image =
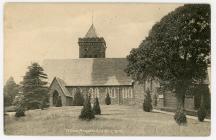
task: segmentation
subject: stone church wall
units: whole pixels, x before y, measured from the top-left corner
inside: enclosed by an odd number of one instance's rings
[[[82,86],[82,87],[67,87],[67,88],[72,95],[73,97],[76,92],[77,89],[80,88],[81,92],[85,96],[87,94],[91,94],[91,102],[93,103],[95,98],[98,97],[100,105],[101,104],[105,104],[105,98],[108,93],[111,99],[111,104],[133,104],[133,90],[132,86],[91,86],[93,87],[85,86],[87,87]]]

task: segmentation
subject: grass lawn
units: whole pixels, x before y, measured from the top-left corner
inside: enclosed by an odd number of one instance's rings
[[[187,126],[178,126],[171,115],[158,113],[154,112],[149,113],[147,112],[143,112],[141,108],[139,108],[132,106],[125,106],[113,105],[107,106],[101,105],[102,115],[97,115],[95,120],[89,121],[83,121],[78,119],[79,114],[82,107],[66,106],[68,107],[52,107],[46,110],[31,110],[26,112],[26,117],[19,118],[15,118],[13,113],[9,112],[5,117],[5,125],[4,127],[6,135],[75,135],[88,135],[111,136],[206,136],[210,135],[210,122],[200,122],[196,120],[188,119],[188,123]]]

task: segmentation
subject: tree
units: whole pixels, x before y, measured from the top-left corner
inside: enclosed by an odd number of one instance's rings
[[[203,122],[207,115],[208,111],[210,111],[210,103],[209,96],[210,92],[209,94],[209,89],[207,85],[203,84],[204,85],[199,85],[199,93],[201,97],[200,104],[197,114],[198,116],[198,120],[202,122]]]
[[[37,63],[32,63],[28,68],[28,70],[25,75],[22,82],[21,81],[25,104],[28,110],[29,109],[35,109],[39,108],[44,109],[42,108],[47,107],[48,101],[48,95],[47,78],[47,74],[45,74],[43,68]]]
[[[154,25],[149,33],[148,37],[143,41],[137,49],[132,49],[129,55],[127,58],[129,62],[126,72],[134,79],[141,82],[145,81],[147,79],[153,79],[157,78],[160,82],[162,88],[175,92],[177,100],[177,108],[175,116],[176,121],[178,124],[182,124],[186,123],[186,119],[181,119],[182,117],[186,118],[184,110],[184,101],[186,93],[194,83],[199,83],[206,78],[206,72],[207,66],[210,61],[210,6],[203,4],[187,4],[178,8],[164,17],[159,22]]]
[[[15,83],[14,78],[12,77],[10,77],[7,81],[4,87],[4,106],[11,106],[16,95],[18,94],[19,90],[19,85]]]
[[[16,109],[15,117],[20,117],[25,116],[25,102],[24,95],[22,94],[20,94],[16,96],[13,102],[13,106],[14,104],[16,106],[15,111]]]
[[[150,90],[147,90],[144,98],[143,109],[145,112],[151,112],[153,107],[152,106],[152,101],[151,97]]]
[[[110,105],[111,103],[111,99],[108,93],[106,94],[105,103],[106,105]]]
[[[96,97],[93,108],[93,111],[95,115],[100,115],[101,113],[100,105],[99,104],[98,97]]]
[[[75,95],[74,96],[73,105],[76,106],[83,106],[84,100],[82,93],[81,94],[80,89],[77,89]]]
[[[82,107],[81,113],[79,117],[80,119],[85,120],[90,120],[94,118],[95,118],[94,113],[92,109],[90,101],[90,97],[88,96],[86,96],[83,108]]]

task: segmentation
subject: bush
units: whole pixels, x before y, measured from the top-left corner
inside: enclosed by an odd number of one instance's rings
[[[205,107],[203,106],[201,106],[198,111],[197,113],[198,117],[198,120],[201,122],[203,122],[207,114],[207,111]]]
[[[151,112],[152,110],[152,103],[151,105],[152,101],[151,97],[150,93],[150,92],[151,91],[147,90],[145,96],[143,106],[143,110],[146,112]]]
[[[96,99],[94,103],[93,110],[94,114],[96,115],[100,115],[101,113],[101,111],[99,103],[97,96]]]
[[[83,106],[84,100],[83,96],[79,89],[77,89],[75,95],[74,94],[73,106]]]
[[[21,101],[20,99],[20,102],[16,104],[16,110],[15,117],[20,117],[25,116],[25,109],[24,102],[25,104],[24,99],[23,97]]]
[[[110,105],[111,103],[111,99],[108,93],[106,94],[105,103],[106,105]]]
[[[16,110],[15,117],[21,117],[25,116],[25,108],[20,106],[20,108],[19,106]]]
[[[86,120],[90,120],[94,118],[95,118],[94,113],[91,107],[90,99],[91,98],[87,96],[85,100],[83,108],[82,107],[81,113],[79,117],[79,119]]]
[[[16,98],[14,100],[13,105],[15,105],[15,109],[16,113],[15,112],[15,117],[20,117],[25,116],[25,105],[26,101],[24,100],[26,100],[22,94],[18,95],[20,96],[16,96]]]
[[[187,123],[187,121],[186,114],[182,111],[177,111],[174,116],[174,118],[177,124],[179,125],[183,125]]]

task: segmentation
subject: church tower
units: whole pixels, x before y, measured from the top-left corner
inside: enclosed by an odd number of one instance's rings
[[[98,36],[95,29],[94,25],[92,24],[85,36],[84,38],[79,38],[78,42],[79,46],[79,58],[105,58],[106,48],[106,43],[103,37],[98,37]]]

